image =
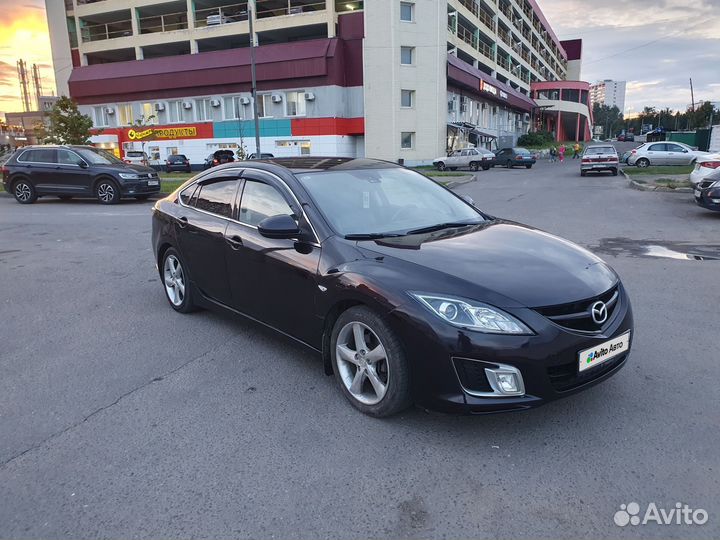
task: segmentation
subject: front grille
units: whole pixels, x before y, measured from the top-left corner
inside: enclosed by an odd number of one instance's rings
[[[580,301],[566,304],[534,308],[537,312],[553,321],[555,323],[569,329],[587,332],[598,332],[602,330],[603,326],[611,320],[619,303],[619,286],[616,286],[598,296]],[[591,307],[598,301],[604,302],[608,312],[606,320],[603,324],[597,324],[593,319],[591,313]]]
[[[557,366],[549,367],[547,371],[551,384],[555,390],[559,392],[568,391],[578,387],[600,377],[622,364],[627,359],[627,352],[603,363],[584,372],[579,372],[577,361]]]
[[[493,392],[486,375],[484,371],[485,367],[495,367],[494,365],[483,363],[485,362],[459,358],[453,358],[453,360],[458,377],[463,388],[470,392]]]

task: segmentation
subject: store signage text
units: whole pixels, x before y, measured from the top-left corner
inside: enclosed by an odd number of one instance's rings
[[[132,129],[128,130],[128,138],[131,140],[141,140],[150,138],[159,139],[172,139],[196,137],[197,135],[197,127],[179,127],[177,128],[151,128],[139,131]]]

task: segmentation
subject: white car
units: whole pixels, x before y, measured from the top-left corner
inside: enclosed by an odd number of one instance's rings
[[[149,165],[149,160],[148,156],[144,151],[129,150],[125,152],[124,163],[147,166]]]
[[[720,154],[711,154],[704,156],[697,159],[694,170],[690,173],[690,181],[697,186],[705,177],[714,172],[720,170]]]
[[[454,170],[461,168],[469,168],[474,171],[481,169],[486,170],[490,168],[492,161],[495,157],[495,154],[483,148],[467,148],[465,149],[457,150],[448,156],[438,158],[433,160],[433,164],[438,170],[443,171],[447,169]]]
[[[649,166],[664,165],[687,165],[694,164],[697,159],[708,155],[708,153],[700,151],[683,143],[668,141],[660,142],[644,143],[632,151],[627,161],[628,165],[644,168]]]

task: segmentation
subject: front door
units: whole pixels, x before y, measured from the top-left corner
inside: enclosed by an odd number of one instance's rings
[[[225,250],[225,232],[233,215],[237,191],[240,183],[238,170],[229,170],[217,175],[212,175],[199,184],[192,198],[181,204],[182,210],[175,224],[179,246],[189,272],[190,279],[203,295],[223,304],[231,304],[231,291],[226,271]]]
[[[88,195],[92,194],[92,190],[93,176],[87,167],[81,167],[80,164],[85,162],[79,155],[72,151],[63,149],[57,149],[57,164],[55,168],[56,172],[57,181],[68,194],[73,193],[80,195]]]
[[[668,165],[668,159],[666,149],[666,144],[662,143],[657,143],[649,146],[647,153],[647,156],[652,166],[653,165]]]
[[[243,176],[244,180],[236,222],[230,222],[226,232],[227,242],[226,246],[227,270],[232,290],[233,305],[237,310],[310,344],[318,345],[316,340],[322,331],[322,320],[316,317],[317,271],[321,250],[309,226],[302,216],[298,222],[302,232],[299,239],[268,239],[259,234],[257,227],[262,220],[273,215],[284,214],[296,216],[302,212],[285,185],[274,176],[258,171],[246,171]]]
[[[690,164],[692,157],[690,153],[686,149],[681,146],[677,144],[671,143],[666,143],[668,160],[668,165],[686,165]]]

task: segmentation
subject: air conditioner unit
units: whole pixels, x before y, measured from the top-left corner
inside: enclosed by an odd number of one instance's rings
[[[160,102],[156,103],[155,104],[155,110],[158,111],[164,111],[165,109],[165,104]]]
[[[282,101],[282,96],[279,94],[273,94],[271,100],[272,98],[272,103],[281,103]]]
[[[216,99],[212,99],[210,102],[211,107],[215,107],[213,108],[219,107],[221,103],[220,100]]]
[[[106,114],[110,115],[114,115],[115,113],[115,109],[111,107],[106,107],[104,110]]]
[[[190,102],[186,101],[182,103],[183,110],[184,109],[192,109],[193,105],[192,102]]]
[[[245,106],[250,104],[251,101],[250,98],[246,97],[241,97],[239,101],[240,101],[241,104]]]
[[[311,92],[308,92],[304,93],[304,99],[307,101],[314,101],[315,99],[315,94]]]

